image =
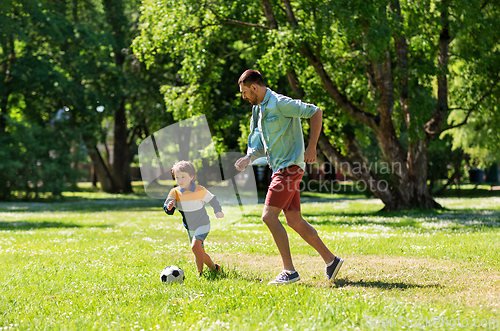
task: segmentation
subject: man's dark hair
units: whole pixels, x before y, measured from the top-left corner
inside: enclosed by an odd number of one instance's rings
[[[239,85],[243,84],[243,85],[248,87],[254,84],[265,87],[266,86],[264,80],[261,75],[259,71],[251,69],[248,69],[241,75],[238,81]]]

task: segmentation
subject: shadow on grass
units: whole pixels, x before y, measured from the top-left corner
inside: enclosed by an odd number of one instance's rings
[[[12,230],[16,231],[33,230],[49,228],[80,228],[89,227],[106,228],[111,226],[109,225],[105,225],[101,224],[97,225],[83,225],[71,223],[53,222],[0,222],[0,230]]]
[[[163,201],[148,199],[125,199],[127,198],[99,199],[68,198],[61,202],[0,202],[0,212],[17,213],[23,213],[47,211],[58,212],[66,212],[64,211],[79,212],[124,211],[147,211],[148,209],[153,210],[163,211]]]
[[[430,284],[426,285],[416,284],[397,282],[371,281],[366,281],[362,280],[354,281],[343,278],[345,279],[336,279],[334,287],[338,288],[351,286],[353,287],[378,288],[386,290],[397,289],[412,289],[416,288],[420,289],[437,288],[443,287],[438,284]]]
[[[260,283],[264,280],[257,275],[249,273],[238,271],[235,267],[230,267],[226,266],[222,267],[220,272],[208,271],[204,271],[203,276],[208,280],[212,281],[216,281],[225,279],[242,280],[249,282]]]
[[[447,209],[436,211],[418,211],[420,210],[393,212],[387,213],[383,212],[339,213],[325,214],[324,212],[320,214],[312,213],[303,213],[303,217],[312,225],[336,225],[340,226],[365,225],[369,226],[372,225],[383,226],[395,228],[415,228],[421,230],[430,230],[434,231],[438,228],[449,230],[469,228],[496,228],[500,227],[500,210],[453,210]],[[425,221],[426,227],[421,226]],[[436,223],[436,227],[431,226]]]
[[[332,213],[320,212],[303,212],[302,215],[309,224],[313,225],[346,226],[382,226],[396,229],[400,228],[413,229],[420,231],[453,230],[493,228],[500,227],[500,210],[447,210],[433,211],[418,211],[382,212],[337,212]],[[263,224],[260,215],[254,214],[243,216],[245,223],[259,224]],[[424,227],[421,223],[426,223]]]

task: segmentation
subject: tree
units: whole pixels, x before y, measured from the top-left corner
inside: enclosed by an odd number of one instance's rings
[[[428,146],[431,141],[438,138],[447,122],[450,108],[450,83],[463,78],[462,72],[450,70],[450,64],[455,65],[457,59],[451,56],[459,45],[456,40],[469,40],[469,31],[475,26],[488,27],[490,20],[498,24],[497,3],[451,0],[414,2],[397,0],[375,1],[344,0],[340,1],[281,1],[241,2],[221,1],[216,4],[208,1],[158,1],[146,0],[143,5],[141,34],[134,42],[136,51],[147,61],[154,61],[154,54],[165,53],[183,58],[180,74],[188,86],[199,86],[192,93],[209,88],[211,80],[202,80],[202,73],[209,77],[215,73],[221,60],[221,53],[237,52],[240,58],[255,58],[255,64],[267,77],[270,86],[285,75],[295,95],[320,106],[325,111],[324,132],[318,141],[322,151],[338,169],[366,184],[370,191],[384,202],[386,210],[398,210],[406,208],[440,208],[429,192],[427,181]],[[369,143],[366,138],[368,131],[372,132],[384,162],[389,165],[389,182],[372,168],[372,163],[380,160],[368,160],[361,150]],[[478,50],[492,49],[490,43],[475,40]],[[204,93],[197,93],[191,97],[209,102]],[[213,45],[219,45],[221,49],[212,50]]]
[[[65,57],[55,45],[59,45],[67,38],[65,21],[58,16],[46,11],[46,4],[33,1],[25,1],[21,3],[5,0],[0,7],[0,24],[2,28],[0,34],[0,61],[2,69],[0,73],[0,143],[1,147],[0,184],[0,199],[8,199],[14,194],[27,197],[37,197],[40,192],[49,192],[56,196],[60,194],[68,182],[75,182],[77,175],[70,165],[76,161],[71,150],[77,145],[79,138],[74,129],[68,126],[65,102],[65,89],[70,78],[56,65]]]
[[[134,1],[114,0],[102,0],[103,11],[89,20],[89,25],[102,25],[97,31],[102,31],[99,41],[100,50],[94,50],[94,54],[102,54],[102,59],[93,58],[88,63],[101,69],[90,71],[94,74],[91,87],[95,89],[99,97],[96,106],[107,113],[103,118],[112,119],[113,135],[113,160],[107,160],[101,154],[97,147],[96,134],[89,133],[85,138],[85,142],[88,148],[88,153],[94,164],[102,190],[112,193],[119,192],[128,193],[132,192],[130,166],[137,152],[137,140],[149,134],[148,118],[156,118],[168,122],[172,120],[161,115],[163,108],[163,101],[159,92],[159,81],[164,79],[163,74],[164,64],[157,66],[155,71],[146,72],[145,67],[139,63],[129,49],[131,41],[134,36],[136,26],[133,18],[138,8],[138,3]],[[81,124],[85,124],[88,114],[88,110],[80,107],[76,121]],[[101,3],[96,2],[91,5],[92,11],[97,11],[100,7]],[[85,77],[87,73],[82,71],[80,77],[80,84],[84,86]],[[72,20],[76,26],[80,24],[77,19]],[[134,120],[129,124],[129,116]],[[74,6],[78,7],[78,3],[74,1]],[[105,141],[105,133],[101,132],[103,137]],[[103,128],[100,119],[99,127]]]
[[[451,69],[460,74],[460,78],[455,80],[451,86],[452,92],[452,102],[455,106],[450,109],[449,125],[444,129],[445,134],[452,136],[454,148],[463,150],[470,155],[472,164],[479,166],[485,166],[500,162],[500,130],[500,119],[498,103],[500,96],[500,77],[499,73],[500,55],[498,48],[498,41],[500,37],[500,32],[497,28],[500,15],[499,7],[490,5],[486,2],[471,15],[478,15],[484,18],[478,22],[467,22],[465,32],[456,38],[456,46],[454,50],[456,60]]]
[[[22,2],[4,1],[0,6],[0,67],[0,140],[12,150],[3,150],[1,154],[11,157],[3,160],[11,170],[2,182],[7,197],[11,193],[13,183],[32,182],[27,171],[20,171],[19,161],[30,157],[21,155],[15,142],[25,138],[28,145],[31,141],[46,142],[47,146],[38,147],[37,153],[46,155],[57,144],[41,137],[54,134],[55,139],[65,140],[66,151],[54,154],[62,158],[72,155],[84,142],[88,154],[96,166],[102,190],[109,192],[131,192],[130,164],[137,153],[137,141],[148,134],[150,125],[162,125],[172,122],[171,116],[165,116],[163,99],[159,91],[159,81],[166,81],[165,73],[170,65],[163,63],[155,66],[148,72],[128,49],[136,27],[133,18],[140,4],[133,0],[77,1],[27,1]],[[113,160],[108,160],[97,150],[98,143],[106,141],[107,125],[110,120],[114,123],[114,147]],[[51,169],[51,163],[57,164],[53,157],[34,156],[35,165],[42,157],[44,169]],[[59,109],[64,109],[64,121],[57,122],[57,130],[53,134],[54,120],[59,114]],[[67,168],[79,160],[73,160],[63,163]],[[41,187],[48,188],[48,181],[36,180],[44,183]],[[21,190],[28,186],[19,184],[15,188]],[[68,177],[59,176],[60,181]],[[24,136],[17,133],[24,132]]]

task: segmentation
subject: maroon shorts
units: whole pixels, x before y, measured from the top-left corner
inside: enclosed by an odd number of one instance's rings
[[[299,166],[294,165],[279,170],[272,175],[271,182],[268,189],[265,202],[265,205],[281,208],[284,212],[291,211],[300,211],[300,182],[303,176],[304,172]]]

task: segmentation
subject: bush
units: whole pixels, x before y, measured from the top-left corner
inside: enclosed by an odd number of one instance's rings
[[[40,193],[49,193],[53,196],[60,196],[69,183],[75,183],[78,177],[78,171],[72,168],[72,164],[77,156],[73,151],[73,147],[78,146],[77,134],[63,123],[50,122],[45,125],[33,124],[25,122],[9,123],[7,133],[0,133],[0,180],[0,200],[7,200],[17,197],[25,199],[37,198]]]

